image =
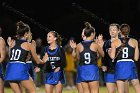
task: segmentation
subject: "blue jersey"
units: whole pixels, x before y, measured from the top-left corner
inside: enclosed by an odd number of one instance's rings
[[[119,54],[115,60],[127,59],[131,59],[134,60],[134,56],[135,50],[133,47],[128,44],[128,43],[130,39],[129,37],[125,43],[125,45],[122,50]],[[120,46],[116,48],[116,52],[117,54],[117,50],[118,52],[121,47],[122,46]],[[123,42],[123,38],[120,38],[121,42]]]
[[[76,82],[82,82],[80,81],[84,82],[97,81],[99,81],[99,70],[97,64],[97,54],[96,52],[91,50],[90,47],[93,42],[91,41],[84,41],[80,43],[82,44],[84,49],[83,50],[80,54],[80,62],[78,68],[78,79],[76,80],[81,80]]]
[[[15,42],[15,46],[14,47],[10,49],[10,61],[12,62],[13,61],[17,61],[26,62],[27,56],[28,55],[28,51],[22,48],[21,45],[23,43],[28,41],[22,40],[16,40]]]
[[[57,46],[57,48],[53,50],[50,50],[48,46],[46,46],[43,51],[42,57],[43,55],[44,57],[45,53],[47,53],[49,58],[48,59],[46,63],[46,71],[49,72],[53,71],[58,67],[60,67],[62,70],[66,65],[66,58],[64,49],[60,46]]]
[[[104,43],[103,48],[105,55],[102,59],[102,61],[103,65],[107,67],[107,72],[110,73],[114,73],[114,68],[115,70],[114,66],[115,67],[113,62],[112,61],[112,60],[109,55],[108,52],[108,51],[111,47],[111,40],[108,40]]]
[[[46,46],[44,49],[42,57],[43,56],[44,56],[46,52],[48,55],[48,59],[46,63],[46,77],[45,84],[49,84],[53,85],[54,84],[58,84],[60,80],[61,84],[65,84],[65,82],[66,82],[63,68],[66,66],[66,58],[65,53],[62,47],[58,46],[57,45],[56,49],[52,50],[49,49],[49,46]],[[58,72],[54,72],[54,70],[58,67],[60,67],[60,70]]]
[[[84,49],[80,54],[80,60],[79,65],[84,65],[97,64],[97,53],[96,52],[91,50],[90,47],[93,42],[91,41],[84,41],[80,43],[82,44]]]
[[[10,54],[10,63],[9,61],[6,68],[5,79],[7,81],[18,81],[25,80],[29,80],[29,76],[30,76],[28,72],[28,69],[26,64],[26,60],[28,52],[28,51],[22,48],[21,45],[22,44],[25,42],[28,42],[24,40],[15,40],[15,45],[12,49],[11,47]]]
[[[115,66],[115,76],[116,80],[127,80],[138,79],[137,71],[134,59],[135,48],[134,48],[128,44],[128,43],[130,39],[129,37],[124,44],[124,48],[123,46],[122,50],[119,54],[116,59],[117,62]],[[120,51],[118,50],[122,47],[121,46],[117,48],[116,51]],[[120,38],[121,42],[123,42],[123,38]]]

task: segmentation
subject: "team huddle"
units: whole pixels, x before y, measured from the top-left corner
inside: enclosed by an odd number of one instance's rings
[[[76,44],[76,42],[70,39],[70,45],[73,50],[72,55],[75,59],[79,61],[77,69],[76,86],[77,84],[78,93],[99,93],[99,81],[100,77],[99,72],[99,68],[97,64],[97,59],[102,58],[102,64],[101,68],[104,73],[104,79],[109,93],[116,93],[118,90],[118,93],[129,93],[129,81],[131,82],[134,88],[136,93],[140,93],[140,86],[138,78],[137,71],[135,63],[139,58],[139,54],[138,43],[136,39],[129,37],[130,30],[130,26],[127,24],[122,24],[120,27],[117,23],[110,24],[109,28],[109,32],[111,39],[104,41],[102,35],[96,36],[95,28],[89,23],[86,21],[85,26],[81,32],[82,40],[80,43]],[[22,93],[24,87],[27,93],[36,93],[36,88],[34,82],[34,76],[30,73],[29,69],[31,68],[33,59],[35,61],[39,69],[43,69],[44,68],[46,76],[45,77],[45,89],[46,93],[53,93],[54,89],[56,93],[62,93],[63,89],[63,85],[66,84],[64,67],[66,67],[66,57],[64,48],[61,45],[61,38],[59,34],[55,31],[51,31],[47,33],[47,41],[48,45],[45,46],[41,54],[41,57],[39,58],[36,52],[36,44],[34,40],[32,40],[32,34],[29,25],[24,23],[21,21],[17,23],[17,33],[15,38],[8,37],[7,41],[9,50],[8,52],[9,60],[6,67],[6,70],[3,78],[2,69],[0,75],[1,75],[0,82],[0,93],[4,93],[3,80],[8,82],[14,93]],[[0,41],[0,62],[4,61],[6,57],[6,45],[5,41],[1,36]]]

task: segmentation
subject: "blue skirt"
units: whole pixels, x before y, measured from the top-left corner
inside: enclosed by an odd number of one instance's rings
[[[118,60],[115,67],[115,76],[116,80],[127,80],[138,79],[137,71],[136,70],[136,66],[133,60],[129,59],[125,59],[121,60]]]
[[[80,70],[80,67],[78,65],[77,69],[76,82],[77,83],[81,83],[82,82],[79,74]]]
[[[29,74],[34,81],[34,75],[35,77],[34,72],[34,68],[33,63],[26,63]]]
[[[14,61],[16,62],[8,62],[6,69],[5,76],[5,78],[4,76],[5,81],[18,81],[25,80],[29,80],[29,75],[26,63],[18,61]]]
[[[116,82],[115,78],[115,74],[111,73],[104,73],[104,81],[107,83],[115,83]]]
[[[99,70],[97,65],[82,65],[84,66],[79,66],[79,76],[82,82],[91,81],[99,81]]]
[[[54,85],[59,83],[60,80],[61,84],[65,84],[66,83],[65,74],[64,76],[64,71],[62,70],[57,72],[52,72],[46,73],[46,79],[45,84],[50,84]]]

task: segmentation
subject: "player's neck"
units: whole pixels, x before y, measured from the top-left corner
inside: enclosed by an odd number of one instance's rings
[[[52,43],[52,45],[51,43],[49,47],[51,50],[56,49],[57,45],[56,43]]]
[[[111,37],[111,42],[119,38],[117,37],[113,37],[112,39]]]
[[[84,41],[92,41],[91,37],[87,37]]]

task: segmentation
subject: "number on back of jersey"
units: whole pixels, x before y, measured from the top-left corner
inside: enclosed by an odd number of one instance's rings
[[[122,58],[128,58],[128,48],[126,47],[125,46],[122,50]]]
[[[15,50],[14,48],[12,51],[10,60],[19,60],[21,54],[21,50],[17,49]]]
[[[86,64],[90,64],[91,60],[90,53],[84,53],[85,63]]]

